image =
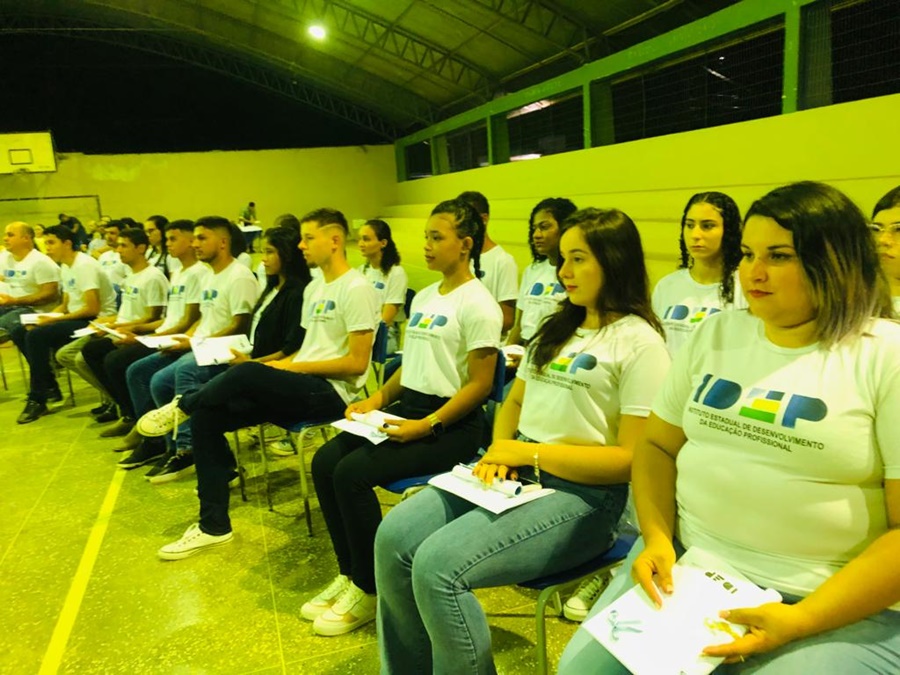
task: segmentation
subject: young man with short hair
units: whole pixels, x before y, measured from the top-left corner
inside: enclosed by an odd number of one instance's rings
[[[53,351],[71,340],[72,332],[87,325],[89,321],[98,317],[109,316],[115,314],[115,293],[97,261],[76,249],[74,236],[69,228],[61,224],[45,229],[45,244],[50,258],[61,265],[62,302],[52,311],[60,316],[41,316],[38,325],[28,330],[21,328],[12,332],[12,338],[30,364],[30,390],[27,404],[17,421],[21,424],[33,422],[47,412],[46,402],[51,394],[58,394],[59,389],[50,366],[50,360]]]
[[[180,540],[162,547],[157,554],[163,559],[177,560],[233,539],[228,511],[229,493],[228,483],[235,471],[235,460],[225,437],[225,432],[267,421],[288,425],[303,420],[337,419],[362,387],[367,377],[375,330],[380,320],[381,308],[375,290],[362,274],[349,266],[345,252],[348,227],[343,214],[332,209],[319,209],[302,218],[300,248],[309,265],[319,267],[324,275],[312,281],[305,289],[301,323],[307,332],[301,347],[295,354],[276,361],[242,363],[224,372],[198,391],[182,397],[143,418],[137,427],[145,434],[163,434],[177,421],[188,418],[193,430],[200,505],[200,521],[189,528]]]
[[[10,341],[12,332],[21,325],[19,317],[23,313],[46,312],[57,305],[59,297],[59,267],[47,256],[36,249],[34,241],[34,230],[25,222],[14,222],[6,225],[4,237],[5,250],[0,253],[0,344]]]
[[[211,267],[212,273],[205,276],[200,299],[200,319],[186,334],[198,338],[245,334],[249,331],[252,310],[258,297],[259,289],[254,274],[232,256],[233,227],[226,218],[208,215],[195,222],[193,246],[197,258]],[[181,339],[177,347],[166,350],[177,355],[177,359],[159,368],[160,361],[166,359],[167,355],[154,355],[133,364],[128,369],[129,379],[134,379],[134,387],[144,387],[148,384],[155,406],[162,406],[170,402],[175,396],[194,391],[227,367],[227,365],[201,366],[197,364],[187,339]],[[168,449],[172,454],[170,466],[159,476],[175,473],[180,476],[190,471],[193,466],[191,427],[184,424],[167,443]],[[141,466],[159,458],[163,453],[157,445],[143,443],[118,464],[121,468],[130,469]],[[153,482],[165,482],[161,479]]]

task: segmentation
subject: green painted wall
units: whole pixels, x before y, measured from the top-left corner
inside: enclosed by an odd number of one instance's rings
[[[517,258],[520,269],[530,261],[527,246],[527,219],[533,205],[546,196],[565,196],[580,206],[617,207],[628,213],[640,228],[653,282],[674,268],[677,252],[678,225],[684,204],[692,193],[712,188],[731,194],[744,211],[756,197],[779,185],[803,179],[824,180],[847,192],[868,214],[878,197],[900,183],[900,135],[895,131],[900,94],[736,124],[603,147],[400,183],[395,204],[382,213],[393,226],[413,287],[420,288],[436,278],[422,266],[421,244],[424,221],[432,205],[466,190],[480,190],[489,198],[492,208],[491,235]]]

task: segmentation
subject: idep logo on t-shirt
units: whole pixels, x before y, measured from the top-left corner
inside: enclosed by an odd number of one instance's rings
[[[211,302],[215,300],[218,296],[218,291],[215,289],[206,289],[202,291],[201,298],[201,302]]]
[[[385,284],[381,281],[375,281],[374,280],[373,285],[376,290],[382,290],[385,288]]]
[[[17,278],[25,278],[27,274],[27,270],[18,270],[9,268],[4,270],[4,275],[6,278],[11,280]]]
[[[326,316],[327,314],[335,309],[336,305],[334,301],[325,299],[327,300],[318,300],[312,307],[311,312],[311,316],[314,318],[318,318]]]
[[[680,321],[691,323],[697,323],[712,315],[721,311],[721,309],[713,307],[691,307],[679,304],[668,307],[663,316],[663,320]]]
[[[750,388],[746,394],[738,383],[722,378],[715,378],[713,374],[705,374],[694,395],[693,401],[717,410],[728,410],[741,403],[737,413],[741,416],[770,424],[774,423],[782,410],[781,426],[794,429],[798,420],[817,422],[825,418],[828,411],[826,403],[818,398],[755,387]]]
[[[448,320],[446,316],[438,314],[430,314],[426,315],[420,312],[416,312],[411,319],[409,324],[409,328],[418,328],[424,330],[434,330],[447,324]]]
[[[168,296],[171,298],[180,296],[184,294],[186,286],[184,285],[174,285],[170,286]]]
[[[573,374],[580,370],[590,371],[596,367],[597,361],[596,357],[590,354],[571,352],[564,356],[560,355],[550,364],[549,368],[554,371]]]
[[[563,286],[557,282],[546,284],[539,282],[535,282],[528,293],[529,296],[550,296],[565,292]]]

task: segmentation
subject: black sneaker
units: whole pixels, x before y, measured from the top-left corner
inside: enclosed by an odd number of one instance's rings
[[[119,419],[118,407],[114,404],[110,404],[105,411],[98,415],[94,418],[97,423],[106,423],[115,421]]]
[[[90,410],[90,415],[95,416],[102,414],[107,411],[107,410],[112,404],[107,402],[105,403],[102,402],[100,405]]]
[[[34,421],[48,412],[46,405],[29,399],[23,411],[17,419],[17,424],[26,424]]]
[[[118,462],[118,466],[123,469],[131,469],[139,467],[152,462],[157,459],[165,453],[165,449],[157,444],[142,444],[125,458]]]
[[[173,452],[168,451],[159,458],[145,475],[145,479],[149,480],[153,477],[163,472],[166,468],[170,460],[175,456]]]
[[[195,468],[192,453],[178,453],[168,461],[166,465],[162,471],[148,479],[151,484],[161,484],[177,480],[182,477],[195,473]]]
[[[47,403],[62,403],[64,399],[61,391],[58,386],[53,389],[51,389],[47,396]]]

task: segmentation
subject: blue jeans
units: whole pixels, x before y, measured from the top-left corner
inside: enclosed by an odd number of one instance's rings
[[[13,305],[6,307],[0,307],[0,329],[12,334],[15,329],[21,326],[20,315],[27,313],[34,313],[35,311],[32,307],[24,306]]]
[[[789,643],[774,651],[749,657],[745,662],[718,666],[715,672],[730,675],[795,675],[799,673],[814,673],[818,675],[855,675],[861,673],[881,673],[885,675],[897,673],[900,662],[900,613],[887,610],[858,622],[808,638]],[[628,675],[629,671],[583,628],[579,628],[566,647],[559,663],[558,675],[584,675],[596,673]],[[597,614],[633,586],[630,573],[633,562],[644,548],[643,538],[639,538],[632,549],[621,570],[605,590],[589,613],[586,620]],[[799,597],[782,594],[786,603],[791,604],[800,601]],[[685,551],[676,541],[676,553],[679,557]]]
[[[176,394],[184,395],[196,392],[214,377],[228,369],[228,365],[201,366],[197,365],[193,352],[187,352],[174,361],[169,363],[153,374],[150,380],[150,391],[156,407],[160,407],[172,401]],[[167,444],[169,448],[187,452],[193,448],[191,421],[185,421],[177,428],[177,437],[173,443],[167,435]]]
[[[542,472],[544,486],[558,490],[553,494],[497,515],[438,489],[430,487],[394,508],[385,518],[377,532],[375,547],[375,570],[378,593],[378,639],[383,673],[495,673],[488,622],[472,589],[514,584],[562,571],[603,553],[610,545],[627,496],[627,485],[592,487],[571,483]]]

